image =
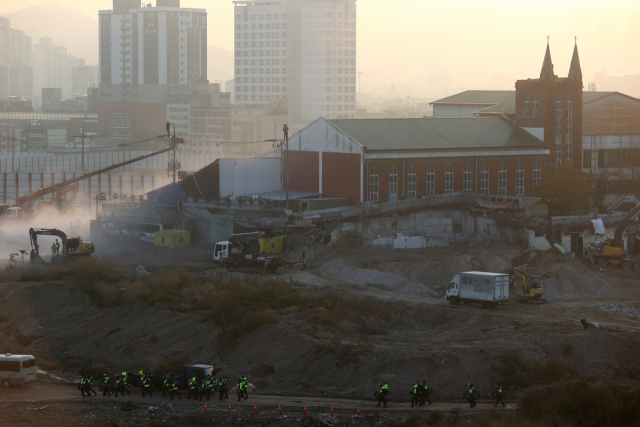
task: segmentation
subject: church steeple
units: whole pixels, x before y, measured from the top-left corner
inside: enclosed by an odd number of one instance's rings
[[[582,82],[582,75],[580,63],[577,46],[577,41],[574,49],[569,71],[568,78],[569,81]]]
[[[548,42],[545,55],[540,75],[540,80],[554,80],[554,67],[551,58],[549,43]]]

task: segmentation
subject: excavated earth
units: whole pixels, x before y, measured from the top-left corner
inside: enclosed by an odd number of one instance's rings
[[[37,398],[54,400],[75,419],[84,419],[87,425],[126,425],[111,400],[93,403],[88,413],[71,401],[80,399],[77,391],[69,391],[68,381],[77,381],[77,368],[88,363],[103,364],[115,371],[154,370],[162,364],[179,359],[212,365],[232,383],[244,373],[257,388],[256,396],[275,409],[282,396],[300,396],[288,402],[292,407],[301,407],[317,398],[318,411],[325,413],[330,405],[341,406],[348,417],[352,407],[372,405],[372,395],[381,381],[389,382],[394,404],[405,409],[410,383],[425,378],[434,389],[442,411],[463,405],[459,397],[468,382],[473,381],[485,396],[502,377],[500,355],[517,351],[524,359],[570,361],[581,376],[595,379],[615,377],[635,385],[633,378],[625,378],[618,368],[640,369],[637,354],[640,347],[640,323],[631,308],[640,307],[638,273],[609,268],[604,272],[581,261],[548,252],[532,251],[511,243],[470,242],[432,249],[401,251],[383,251],[361,245],[347,252],[315,247],[306,248],[309,262],[307,271],[289,270],[276,273],[300,287],[342,292],[345,298],[383,301],[395,313],[386,321],[373,315],[355,322],[345,321],[334,324],[322,322],[323,309],[311,309],[281,316],[277,323],[261,327],[223,350],[217,340],[220,329],[201,312],[182,313],[163,303],[150,306],[141,302],[122,307],[98,308],[71,277],[59,281],[0,283],[0,351],[34,354],[58,393],[49,396],[43,384],[23,388],[24,397],[10,402],[0,398],[0,413],[10,409],[25,415],[12,425],[29,425],[28,415],[47,417],[53,406],[38,411]],[[444,287],[458,271],[478,270],[507,272],[512,263],[542,277],[543,293],[549,304],[526,305],[515,302],[488,311],[474,306],[450,306],[443,298]],[[152,273],[166,267],[183,266],[199,274],[217,274],[209,262],[183,262],[139,257],[121,260],[132,272],[139,264]],[[232,425],[259,422],[248,414],[221,414],[218,422]],[[165,421],[174,415],[183,422],[193,413],[175,414],[164,409]],[[146,412],[139,406],[140,423],[150,422],[153,411]],[[599,327],[582,328],[581,318]],[[288,421],[276,414],[271,421],[281,423]],[[291,418],[302,420],[298,408]],[[28,344],[20,336],[33,338]],[[370,419],[372,425],[383,420]]]

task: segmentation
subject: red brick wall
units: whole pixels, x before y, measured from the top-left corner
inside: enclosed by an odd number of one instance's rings
[[[476,160],[472,157],[467,158],[405,159],[403,173],[403,160],[369,160],[365,162],[364,181],[364,200],[370,200],[369,175],[374,166],[377,168],[379,177],[379,202],[385,202],[389,201],[389,176],[392,166],[395,166],[398,172],[398,199],[408,196],[408,176],[410,167],[415,166],[417,178],[417,195],[426,195],[426,173],[429,165],[433,166],[435,174],[435,194],[443,194],[445,190],[445,173],[447,165],[451,164],[454,174],[454,192],[463,191],[463,177],[464,167],[468,164],[471,169],[471,192],[481,192],[480,174],[483,164],[487,164],[489,168],[489,194],[498,195],[498,174],[501,163],[505,163],[507,170],[507,195],[516,196],[516,170],[518,163],[522,163],[524,168],[524,196],[530,196],[533,188],[533,171],[536,160],[544,168],[544,156],[511,156],[478,158],[476,172]]]
[[[289,160],[291,164],[289,169],[290,183],[290,190],[294,191],[319,192],[319,153],[317,152],[291,150],[289,153]],[[285,187],[282,189],[286,189],[287,154],[285,150],[283,157],[283,172]]]
[[[348,197],[352,205],[360,202],[360,175],[361,171],[360,164],[360,154],[323,152],[322,155],[322,191],[325,197],[339,198]]]

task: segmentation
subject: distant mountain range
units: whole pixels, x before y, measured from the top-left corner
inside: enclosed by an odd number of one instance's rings
[[[36,45],[41,37],[51,37],[54,43],[67,47],[68,53],[78,58],[84,58],[87,64],[98,64],[99,53],[98,46],[98,26],[97,11],[95,17],[87,15],[76,9],[61,5],[49,4],[33,6],[14,12],[1,15],[11,20],[11,27],[24,31],[26,35],[32,38],[32,43]],[[224,89],[224,82],[233,78],[233,52],[219,47],[209,45],[207,53],[208,57],[208,81],[215,82],[222,80]]]

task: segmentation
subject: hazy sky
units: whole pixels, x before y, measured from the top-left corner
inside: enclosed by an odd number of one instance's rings
[[[429,74],[450,74],[452,87],[450,93],[475,86],[485,88],[492,84],[506,84],[516,78],[536,77],[540,70],[547,38],[549,34],[556,75],[565,76],[568,72],[575,35],[578,42],[585,84],[605,65],[610,74],[640,74],[640,0],[634,0],[392,0],[358,0],[358,71],[363,71],[362,82],[363,92],[368,87],[410,86],[416,89],[427,88]],[[233,6],[230,0],[182,0],[182,7],[206,8],[208,12],[209,44],[233,51]],[[99,9],[111,9],[111,0],[57,0],[56,3],[76,8],[95,18]],[[12,12],[26,7],[51,2],[40,0],[1,0],[0,13]]]

